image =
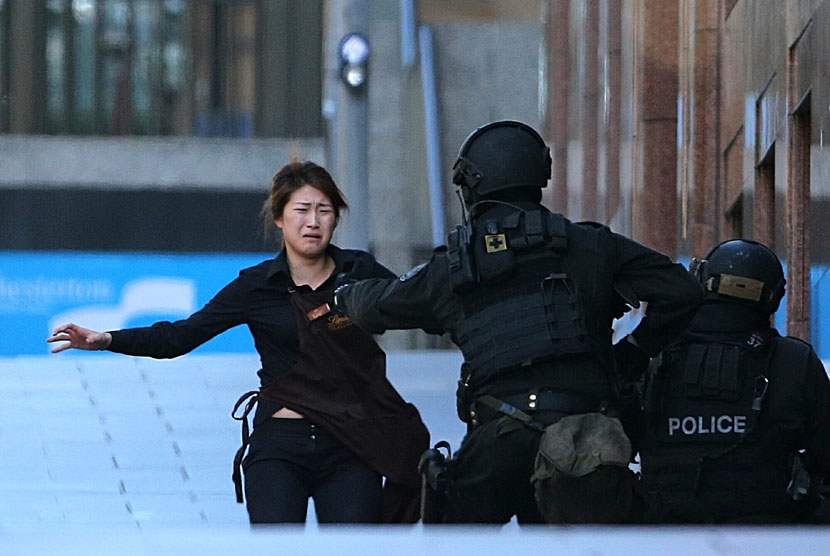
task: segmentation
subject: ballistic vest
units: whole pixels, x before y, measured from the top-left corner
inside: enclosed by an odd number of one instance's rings
[[[563,256],[567,246],[566,221],[564,216],[539,209],[525,211],[517,208],[513,211],[496,210],[473,219],[471,224],[457,227],[448,237],[448,255],[452,288],[461,300],[463,315],[455,332],[456,340],[477,383],[483,383],[503,372],[539,362],[553,357],[580,354],[590,351],[583,311],[576,285],[567,274]]]
[[[654,366],[645,397],[646,429],[640,452],[642,478],[648,519],[660,522],[715,522],[753,520],[755,516],[792,514],[792,501],[786,494],[789,472],[786,453],[773,447],[763,424],[769,420],[763,416],[768,385],[782,369],[776,369],[772,358],[781,364],[789,359],[785,354],[801,345],[795,342],[783,342],[774,330],[738,334],[729,338],[688,337],[664,351]]]

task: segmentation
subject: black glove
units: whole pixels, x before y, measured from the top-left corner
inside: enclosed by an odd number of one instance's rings
[[[613,346],[614,356],[618,373],[623,380],[634,381],[639,379],[647,370],[650,358],[638,347],[628,340],[628,335]]]

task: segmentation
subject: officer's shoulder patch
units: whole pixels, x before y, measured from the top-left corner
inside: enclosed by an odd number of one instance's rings
[[[400,282],[406,281],[414,277],[422,271],[427,265],[427,263],[422,263],[409,270],[409,271],[399,277]]]

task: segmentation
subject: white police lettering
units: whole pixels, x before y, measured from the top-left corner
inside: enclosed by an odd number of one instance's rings
[[[676,433],[688,436],[693,435],[720,434],[743,434],[746,430],[746,421],[747,417],[744,415],[721,415],[719,416],[699,416],[669,417],[667,422],[669,436],[674,436]]]

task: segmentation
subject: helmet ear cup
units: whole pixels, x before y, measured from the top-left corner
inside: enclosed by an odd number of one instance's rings
[[[770,314],[776,312],[786,292],[786,280],[782,278],[779,282],[772,287],[769,294],[769,298],[766,304]]]
[[[546,146],[544,155],[546,172],[545,173],[547,179],[550,180],[552,175],[552,158],[550,148]]]
[[[692,276],[698,280],[701,284],[705,282],[703,275],[706,270],[708,260],[704,259],[692,258],[691,263],[690,261],[689,271]]]

